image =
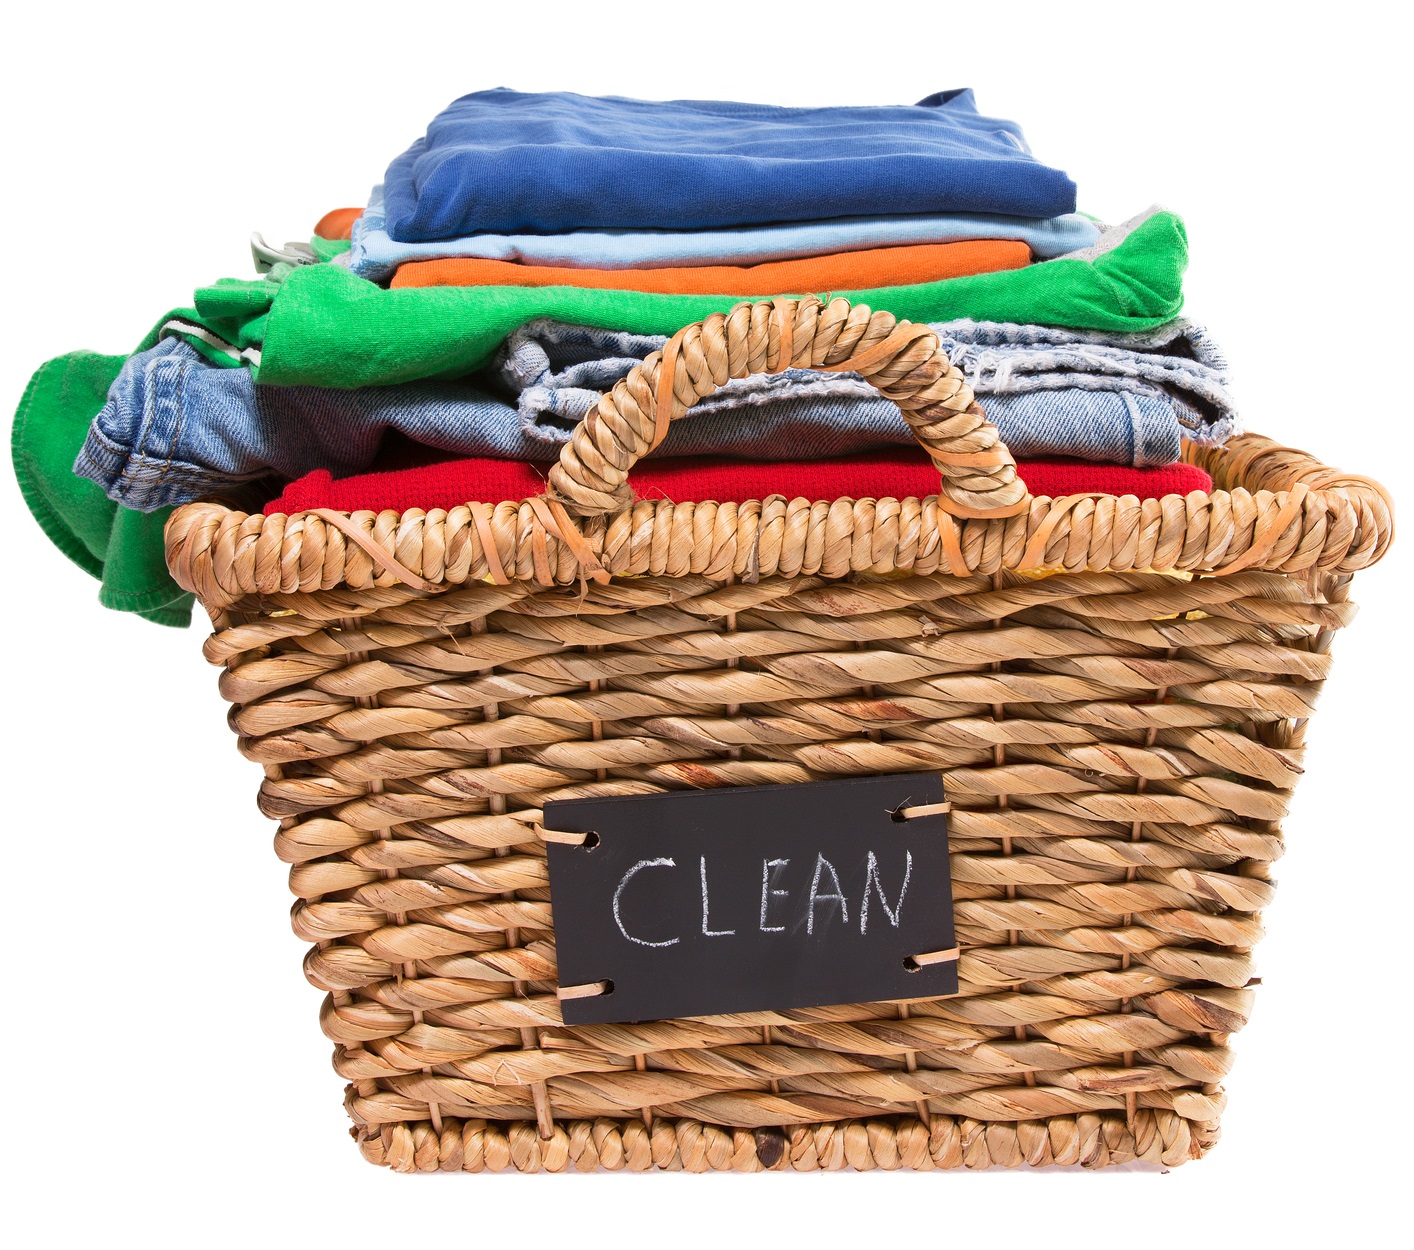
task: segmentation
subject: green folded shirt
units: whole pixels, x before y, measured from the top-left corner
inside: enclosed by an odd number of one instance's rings
[[[440,287],[384,289],[332,263],[294,269],[280,284],[243,284],[256,289],[243,297],[229,287],[196,292],[196,309],[205,317],[228,319],[238,298],[264,299],[258,378],[264,384],[352,388],[458,376],[484,365],[508,334],[539,316],[644,334],[669,334],[714,312],[727,312],[742,296],[685,296],[564,287]],[[1188,241],[1180,218],[1161,211],[1140,222],[1118,245],[1087,258],[1063,258],[1019,269],[907,286],[834,293],[913,321],[942,321],[962,318],[1115,331],[1143,331],[1165,323],[1180,312]]]

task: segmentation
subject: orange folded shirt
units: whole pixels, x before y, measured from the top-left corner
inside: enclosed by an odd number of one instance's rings
[[[438,286],[571,286],[672,294],[724,294],[753,296],[869,289],[913,284],[1024,267],[1032,260],[1027,244],[1012,240],[970,240],[945,243],[871,249],[747,266],[719,266],[618,270],[541,266],[478,258],[451,258],[403,263],[391,281],[392,288]]]

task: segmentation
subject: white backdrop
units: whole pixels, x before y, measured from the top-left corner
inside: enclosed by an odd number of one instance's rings
[[[340,1088],[287,918],[289,895],[254,798],[260,771],[238,757],[201,639],[98,608],[95,583],[46,543],[5,473],[7,778],[3,901],[5,1166],[15,1244],[61,1246],[139,1238],[148,1245],[503,1244],[638,1238],[664,1246],[815,1239],[1081,1245],[1100,1238],[1145,1247],[1236,1244],[1252,1234],[1362,1237],[1398,1212],[1409,1137],[1408,760],[1407,544],[1354,585],[1363,613],[1336,641],[1337,667],[1316,722],[1259,965],[1264,980],[1253,1024],[1239,1036],[1222,1143],[1208,1159],[1164,1175],[1027,1174],[405,1178],[367,1166],[347,1137]],[[248,233],[302,239],[325,209],[360,202],[387,162],[455,95],[489,86],[800,104],[910,102],[941,88],[973,85],[983,112],[1020,119],[1038,156],[1074,176],[1086,211],[1117,221],[1156,201],[1184,214],[1193,244],[1188,307],[1228,348],[1247,425],[1383,481],[1402,499],[1410,480],[1409,29],[1390,4],[1075,5],[653,6],[267,4],[76,8],[31,5],[5,19],[5,340],[0,399],[11,412],[32,369],[69,349],[129,351],[157,316],[218,275],[249,276]]]

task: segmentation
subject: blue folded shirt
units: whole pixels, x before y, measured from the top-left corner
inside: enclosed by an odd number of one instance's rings
[[[652,102],[561,93],[531,94],[500,88],[462,96],[434,119],[425,136],[390,164],[385,181],[388,233],[398,242],[437,240],[479,232],[554,233],[586,228],[697,229],[885,214],[977,212],[1045,218],[1075,211],[1075,186],[1066,175],[1035,160],[1016,124],[978,114],[971,89],[942,91],[912,106],[793,108],[711,101]]]

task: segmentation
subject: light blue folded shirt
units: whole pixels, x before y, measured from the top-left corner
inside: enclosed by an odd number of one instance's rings
[[[1088,217],[1075,213],[1044,219],[972,213],[862,217],[697,231],[641,230],[580,230],[555,234],[480,234],[426,242],[397,242],[386,230],[383,188],[375,186],[364,214],[353,225],[350,250],[334,260],[371,281],[388,281],[403,262],[465,257],[548,266],[612,269],[746,265],[864,249],[982,239],[1005,239],[1025,242],[1037,258],[1048,259],[1095,245],[1100,229]]]

